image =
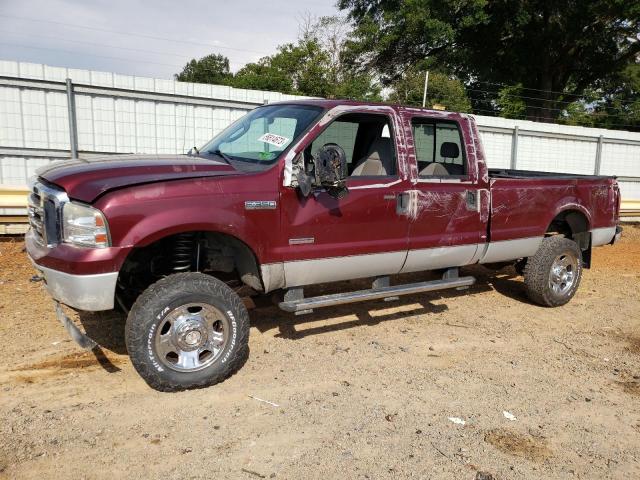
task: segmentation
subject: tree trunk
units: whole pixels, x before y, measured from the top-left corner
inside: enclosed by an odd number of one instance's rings
[[[546,72],[541,79],[532,86],[530,90],[525,89],[523,93],[524,99],[527,106],[527,119],[540,122],[554,122],[558,117],[560,113],[557,101],[560,95],[554,92],[554,84],[552,74]]]

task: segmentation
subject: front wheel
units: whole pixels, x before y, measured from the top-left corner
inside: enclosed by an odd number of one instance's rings
[[[135,369],[152,388],[162,391],[173,391],[212,385],[221,382],[241,367],[248,355],[249,319],[247,310],[239,297],[224,283],[212,277],[199,273],[182,273],[168,276],[152,285],[139,296],[127,317],[125,337],[127,348]]]
[[[559,236],[545,237],[535,255],[528,258],[524,270],[524,278],[528,296],[534,302],[544,306],[554,307],[566,304],[574,295],[580,283],[582,272],[582,254],[578,245],[572,240]]]

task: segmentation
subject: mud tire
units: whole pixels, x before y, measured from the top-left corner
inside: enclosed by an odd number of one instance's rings
[[[154,389],[167,392],[210,386],[221,382],[236,372],[244,363],[248,357],[249,350],[248,343],[250,322],[247,310],[239,296],[224,283],[217,279],[201,273],[182,273],[171,275],[151,285],[136,300],[127,318],[125,330],[125,338],[127,349],[134,367],[141,377]],[[154,339],[156,330],[170,312],[179,307],[192,302],[197,302],[213,306],[225,315],[230,326],[227,341],[218,359],[208,367],[195,371],[176,371],[166,367],[155,355]]]
[[[568,303],[575,294],[580,282],[582,274],[582,253],[575,241],[560,236],[545,237],[536,253],[527,259],[524,269],[524,278],[527,294],[531,301],[540,305],[550,307],[557,307]],[[573,257],[577,264],[573,273],[574,277],[571,285],[565,292],[555,292],[551,285],[552,267],[557,259],[564,255]]]

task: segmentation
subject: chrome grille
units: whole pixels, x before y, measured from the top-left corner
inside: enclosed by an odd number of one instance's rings
[[[63,204],[69,200],[66,194],[63,190],[36,181],[30,187],[30,193],[28,199],[28,215],[29,221],[35,240],[40,244],[44,246],[51,247],[60,242],[62,238],[61,225]]]
[[[43,244],[45,243],[44,238],[44,209],[41,205],[41,200],[40,191],[35,190],[35,184],[28,198],[28,218],[35,238],[38,243]]]

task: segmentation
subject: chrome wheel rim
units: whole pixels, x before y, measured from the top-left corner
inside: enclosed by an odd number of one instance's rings
[[[155,353],[162,364],[171,369],[182,372],[191,372],[201,370],[216,362],[221,355],[227,343],[230,326],[228,319],[221,311],[211,305],[203,303],[189,303],[176,308],[167,314],[159,325],[155,335]]]
[[[566,252],[557,256],[552,264],[550,274],[549,285],[552,291],[559,295],[563,295],[570,291],[576,281],[578,273],[578,260],[571,252]]]

